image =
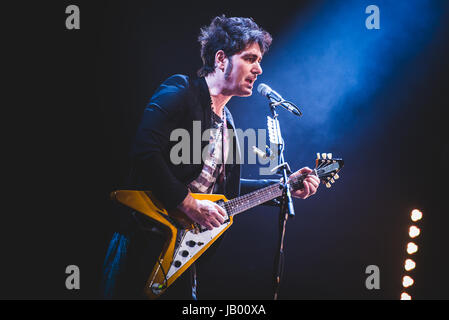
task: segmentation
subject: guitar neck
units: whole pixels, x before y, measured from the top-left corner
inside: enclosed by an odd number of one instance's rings
[[[229,216],[232,216],[242,212],[250,209],[264,203],[276,198],[282,195],[283,191],[282,185],[280,183],[276,183],[269,186],[230,200],[224,203],[224,207],[226,210]]]
[[[276,183],[271,185],[225,202],[224,206],[229,216],[235,215],[281,196],[283,193],[283,185],[280,183]],[[317,176],[320,180],[325,182],[327,187],[331,187],[328,181],[334,182],[333,177],[338,180],[338,176],[336,173],[340,170],[343,165],[343,160],[339,159],[322,160],[316,169],[315,169],[310,173],[303,173],[289,181],[289,188],[293,190],[299,190],[304,188],[303,180],[310,174]],[[328,180],[322,180],[326,178]]]

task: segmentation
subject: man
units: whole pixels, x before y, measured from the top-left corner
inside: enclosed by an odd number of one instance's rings
[[[149,102],[138,130],[132,155],[134,161],[129,183],[134,188],[152,191],[156,198],[168,209],[178,208],[194,221],[210,230],[224,223],[225,210],[211,201],[194,199],[190,194],[192,192],[225,194],[230,199],[276,182],[275,180],[248,180],[240,178],[240,166],[236,160],[240,153],[238,143],[231,141],[230,129],[235,129],[233,118],[226,105],[233,96],[251,96],[255,81],[262,72],[261,63],[263,55],[271,45],[272,37],[249,18],[228,18],[223,15],[213,19],[210,25],[201,29],[200,40],[203,66],[198,72],[199,78],[194,79],[183,75],[176,75],[169,78],[159,87]],[[115,234],[105,261],[105,273],[104,284],[107,297],[115,297],[110,293],[117,287],[128,287],[122,292],[126,297],[138,297],[141,292],[155,262],[156,253],[149,254],[155,238],[147,230],[152,229],[141,217],[134,214],[135,221],[130,223],[125,235],[119,233]],[[170,157],[172,148],[176,142],[170,140],[170,136],[173,131],[180,128],[187,130],[192,138],[194,127],[194,121],[200,121],[202,130],[212,129],[209,141],[202,141],[201,150],[207,150],[205,158],[199,163],[193,162],[174,164]],[[291,196],[304,199],[314,194],[319,186],[319,178],[310,174],[304,181],[304,189],[293,192]],[[308,168],[303,168],[292,175],[313,172]],[[124,286],[114,282],[114,278],[129,277],[121,282]],[[175,291],[169,287],[165,295]]]

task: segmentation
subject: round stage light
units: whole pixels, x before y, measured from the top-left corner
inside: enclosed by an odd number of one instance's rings
[[[413,211],[412,209],[411,216],[411,220],[415,222],[421,219],[422,219],[422,212],[420,210],[416,209],[414,209]]]
[[[405,262],[404,267],[406,271],[408,271],[412,270],[416,267],[416,263],[411,259],[406,259]]]
[[[402,284],[404,288],[409,287],[413,285],[414,284],[414,280],[409,276],[404,276],[403,279]]]
[[[410,241],[407,245],[407,253],[409,254],[413,254],[417,252],[418,251],[418,247],[415,243],[411,242]]]
[[[401,299],[399,300],[411,300],[412,298],[410,295],[405,292],[404,291],[401,295]]]
[[[420,228],[417,227],[413,225],[411,227],[410,225],[409,231],[409,235],[412,239],[413,238],[417,237],[420,233]]]

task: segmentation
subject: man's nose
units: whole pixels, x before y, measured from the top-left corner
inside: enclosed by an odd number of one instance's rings
[[[255,68],[254,66],[253,73],[254,73],[258,75],[262,74],[263,71],[261,66],[260,63],[256,63]]]

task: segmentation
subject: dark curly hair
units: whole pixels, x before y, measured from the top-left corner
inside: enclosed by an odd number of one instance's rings
[[[230,57],[246,48],[247,44],[258,43],[263,54],[268,50],[272,40],[271,35],[256,24],[252,18],[234,17],[225,18],[225,14],[214,18],[209,26],[202,27],[200,33],[198,40],[201,45],[201,57],[204,65],[198,71],[198,76],[203,77],[215,71],[215,55],[218,50],[223,50],[227,57]]]

